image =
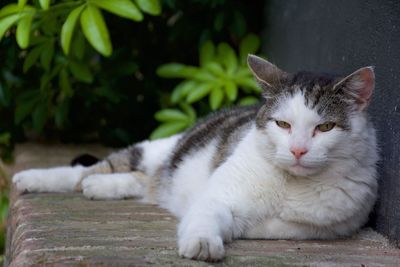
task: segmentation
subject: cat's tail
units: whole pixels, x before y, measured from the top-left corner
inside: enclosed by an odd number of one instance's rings
[[[84,153],[86,154],[83,154],[79,155],[72,160],[70,164],[72,166],[76,166],[78,165],[88,167],[93,165],[99,162],[99,158],[96,157],[90,154]]]

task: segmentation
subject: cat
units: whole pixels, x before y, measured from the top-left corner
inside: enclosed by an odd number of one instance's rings
[[[357,231],[366,221],[377,196],[377,177],[376,166],[378,155],[375,132],[366,111],[374,89],[375,79],[373,67],[364,67],[347,76],[339,76],[306,72],[286,73],[270,62],[254,55],[248,55],[248,65],[264,94],[259,105],[237,108],[216,113],[201,121],[186,132],[163,139],[138,143],[113,154],[91,167],[77,166],[27,170],[16,174],[12,179],[18,190],[32,192],[65,192],[81,190],[86,197],[93,199],[119,199],[139,196],[145,203],[156,203],[172,212],[180,221],[177,232],[179,255],[190,259],[217,261],[224,258],[224,244],[236,239],[329,239],[348,236]]]

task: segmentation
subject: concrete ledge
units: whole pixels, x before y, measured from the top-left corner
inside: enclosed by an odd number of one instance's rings
[[[108,201],[91,201],[84,198],[79,194],[28,194],[19,196],[13,191],[11,195],[10,218],[8,226],[7,252],[5,265],[16,266],[143,266],[151,265],[160,266],[209,266],[209,264],[178,258],[176,246],[176,221],[169,213],[154,206],[141,204],[134,200]],[[218,266],[366,266],[400,266],[400,250],[389,245],[386,239],[369,229],[365,229],[353,238],[331,241],[284,241],[262,240],[240,240],[226,246],[227,256],[223,262],[211,265]],[[52,148],[46,147],[47,152]]]

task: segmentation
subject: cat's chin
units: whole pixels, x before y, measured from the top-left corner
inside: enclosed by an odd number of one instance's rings
[[[296,164],[297,165],[288,166],[286,169],[290,174],[296,176],[300,176],[304,177],[305,176],[309,176],[314,175],[320,172],[320,168],[308,167],[302,165]]]

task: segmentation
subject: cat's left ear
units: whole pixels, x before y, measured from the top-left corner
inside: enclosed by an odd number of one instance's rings
[[[344,92],[356,102],[354,103],[358,106],[358,110],[362,111],[365,110],[369,103],[375,86],[375,77],[374,70],[372,66],[367,66],[369,67],[364,67],[359,69],[335,84],[334,90],[340,87],[343,88]]]

